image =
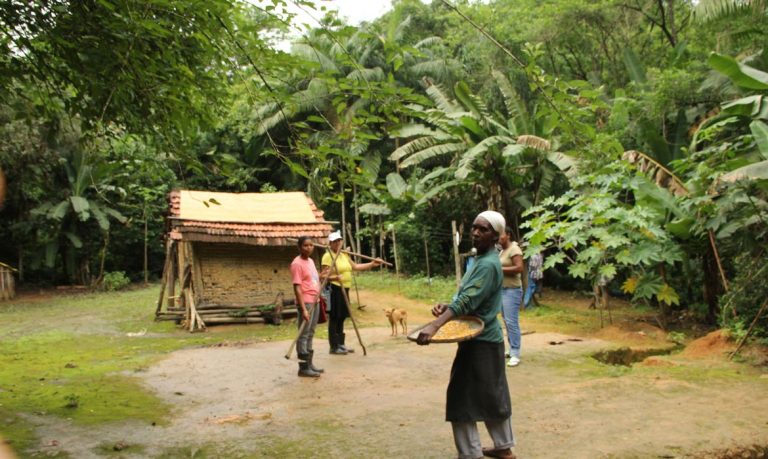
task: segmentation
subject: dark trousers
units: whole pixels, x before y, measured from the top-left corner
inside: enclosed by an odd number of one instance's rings
[[[328,318],[328,328],[329,342],[331,349],[345,344],[344,323],[349,314],[346,302],[345,293],[340,286],[331,284],[331,309]]]
[[[344,345],[344,324],[345,318],[329,318],[328,323],[328,328],[329,342],[332,349],[340,345]]]

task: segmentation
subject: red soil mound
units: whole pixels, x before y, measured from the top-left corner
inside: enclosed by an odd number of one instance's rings
[[[721,329],[710,333],[689,343],[686,347],[680,354],[681,357],[693,359],[713,358],[722,357],[735,349],[735,344],[729,341],[726,332]]]

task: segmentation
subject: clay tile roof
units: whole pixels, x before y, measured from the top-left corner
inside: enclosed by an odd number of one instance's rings
[[[332,229],[331,222],[324,221],[324,212],[318,209],[309,196],[302,192],[258,193],[225,193],[184,190],[174,190],[169,195],[170,217],[170,238],[176,240],[215,242],[232,242],[256,245],[293,245],[293,241],[287,239],[306,235],[318,239],[325,238]]]

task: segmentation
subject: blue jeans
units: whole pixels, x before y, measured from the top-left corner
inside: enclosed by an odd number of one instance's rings
[[[521,337],[521,332],[519,324],[519,312],[523,294],[521,286],[516,288],[502,288],[502,312],[506,328],[510,349],[510,356],[520,357]]]
[[[525,293],[523,303],[524,309],[528,309],[529,306],[534,294],[535,294],[537,286],[537,280],[530,277],[530,274],[528,277],[528,284]]]

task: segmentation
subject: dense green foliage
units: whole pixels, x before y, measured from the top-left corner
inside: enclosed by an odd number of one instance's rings
[[[318,22],[293,40],[290,53],[275,50],[276,39],[296,28],[283,0],[252,2],[85,1],[5,2],[0,10],[0,23],[8,32],[0,38],[0,167],[9,181],[0,226],[0,259],[18,266],[25,281],[99,285],[107,272],[125,272],[135,280],[157,274],[162,264],[162,234],[167,192],[174,187],[240,191],[307,190],[331,218],[352,227],[354,248],[393,259],[395,237],[401,272],[425,275],[428,254],[431,274],[449,275],[453,270],[451,220],[463,229],[461,252],[469,248],[466,228],[477,211],[490,206],[504,212],[517,235],[530,241],[529,254],[544,249],[551,282],[571,285],[574,278],[605,285],[657,307],[669,318],[682,313],[746,330],[758,311],[759,294],[739,295],[765,267],[768,212],[768,62],[765,2],[702,1],[564,1],[498,0],[488,2],[399,0],[385,16],[357,27],[317,10]],[[754,329],[765,336],[767,316]]]

